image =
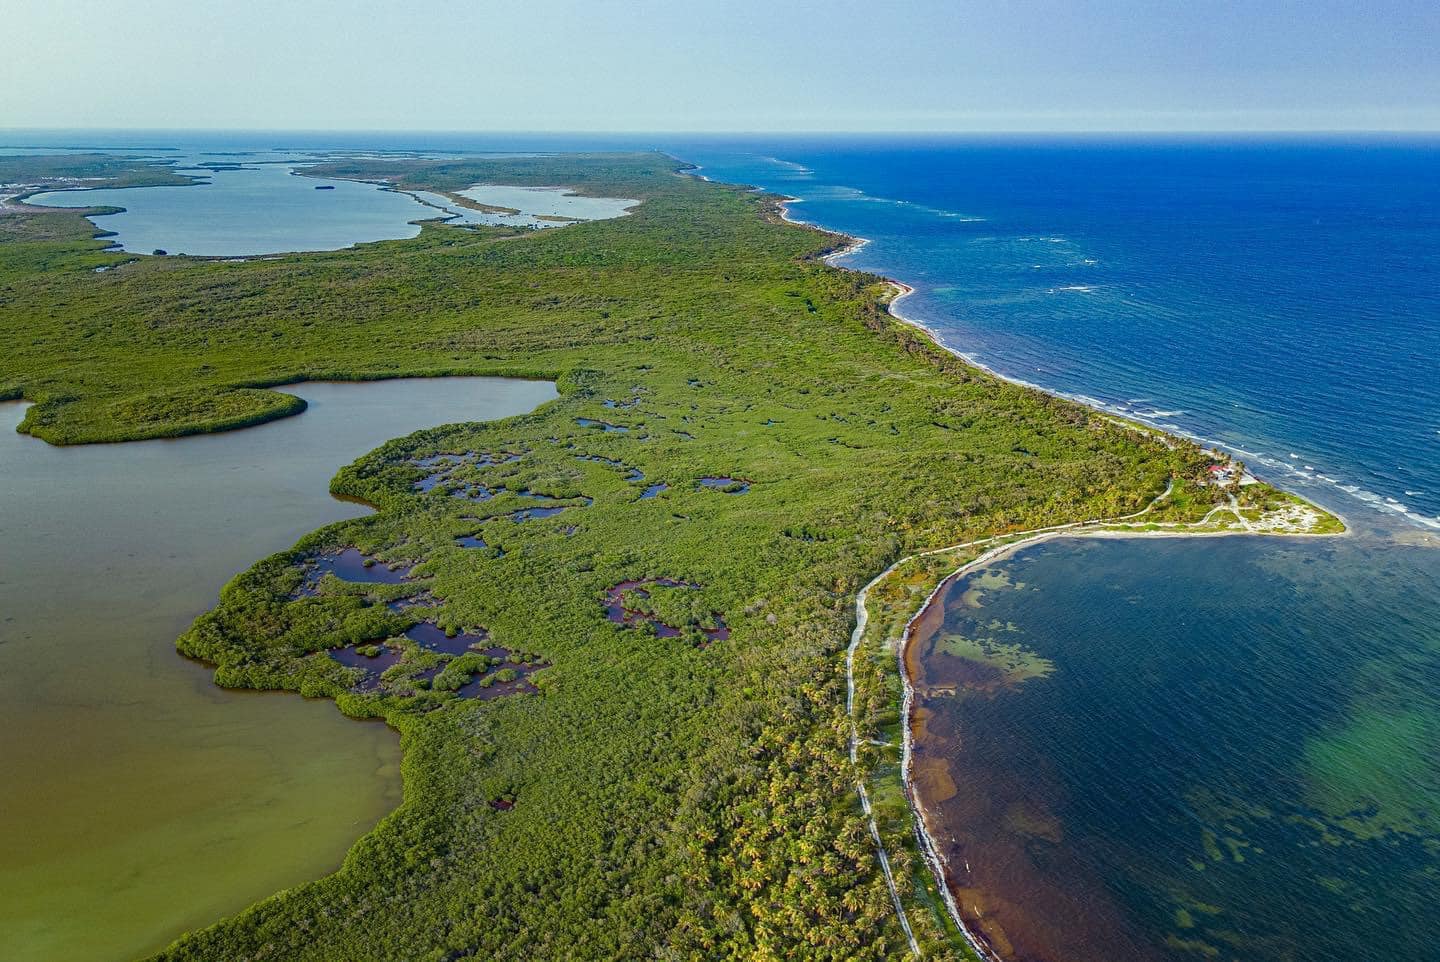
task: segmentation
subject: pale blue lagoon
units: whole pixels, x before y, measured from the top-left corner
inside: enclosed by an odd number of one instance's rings
[[[231,257],[248,257],[294,252],[337,250],[367,242],[404,239],[419,235],[421,221],[438,219],[450,223],[547,229],[575,222],[623,216],[639,202],[629,199],[580,196],[563,185],[540,187],[482,184],[458,192],[459,196],[486,205],[518,211],[501,213],[477,210],[436,192],[396,190],[384,184],[309,176],[305,168],[325,159],[322,152],[251,149],[203,150],[193,146],[179,152],[110,149],[117,153],[154,157],[197,182],[184,186],[54,190],[30,195],[26,203],[68,208],[111,207],[124,209],[92,218],[98,227],[114,233],[113,243],[131,253]],[[49,148],[0,147],[5,153],[45,153]]]
[[[342,180],[324,180],[298,175],[292,163],[247,163],[239,169],[210,170],[179,165],[178,172],[209,180],[189,186],[53,191],[31,196],[28,203],[62,207],[122,206],[124,211],[95,218],[97,226],[116,233],[115,241],[127,251],[148,254],[156,250],[199,256],[250,256],[295,251],[336,250],[362,242],[413,237],[419,233],[418,221],[438,215],[408,196],[373,185]]]
[[[486,184],[459,191],[462,196],[486,205],[519,209],[522,213],[536,217],[559,217],[577,220],[607,219],[627,214],[639,201],[625,199],[582,196],[560,187],[526,187]]]

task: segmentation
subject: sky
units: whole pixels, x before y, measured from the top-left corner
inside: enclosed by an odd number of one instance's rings
[[[0,128],[64,128],[533,131],[1017,131],[1440,130],[1440,0],[709,0],[386,0],[125,0],[5,0],[0,48]]]

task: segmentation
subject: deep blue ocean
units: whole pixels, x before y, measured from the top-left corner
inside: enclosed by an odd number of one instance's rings
[[[238,134],[193,138],[188,146],[521,151],[657,147],[696,164],[711,179],[750,184],[798,198],[791,215],[871,241],[841,263],[894,277],[917,288],[901,309],[952,347],[1001,373],[1234,449],[1259,476],[1309,496],[1347,517],[1355,533],[1347,538],[1057,542],[1031,547],[947,593],[943,634],[1021,647],[1054,669],[1017,685],[977,688],[944,638],[923,639],[927,673],[959,684],[924,704],[933,719],[918,751],[943,760],[959,789],[937,811],[953,883],[1011,959],[1059,961],[1434,962],[1440,952],[1440,549],[1440,265],[1440,139],[1141,139],[372,135]],[[0,143],[176,145],[176,134],[0,135]]]
[[[1440,529],[1440,141],[991,140],[928,141],[830,140],[684,151],[714,178],[756,183],[800,198],[793,215],[872,240],[844,264],[895,276],[918,289],[902,309],[934,329],[948,345],[1008,375],[1234,447],[1254,468],[1277,482],[1318,484],[1317,496],[1348,515],[1361,499]]]

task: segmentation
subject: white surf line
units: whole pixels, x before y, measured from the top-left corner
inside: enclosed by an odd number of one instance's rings
[[[1111,519],[1095,519],[1004,535],[922,552],[900,559],[861,589],[856,602],[857,624],[846,654],[847,690],[847,713],[851,722],[850,759],[858,767],[859,730],[854,713],[854,657],[868,622],[866,603],[870,589],[900,566],[918,558],[1006,541],[946,576],[906,625],[897,657],[904,690],[902,705],[902,786],[914,812],[916,834],[924,856],[938,882],[940,891],[952,918],[971,948],[983,959],[1001,962],[966,926],[946,882],[943,861],[918,805],[910,796],[909,779],[911,740],[909,717],[913,693],[903,662],[904,650],[914,619],[931,604],[942,585],[972,566],[986,563],[1002,552],[1078,529],[1125,522],[1145,515],[1172,492],[1175,482],[1171,477],[1165,491],[1138,513]],[[1177,447],[1170,430],[1115,415],[1093,400],[1074,396],[1007,375],[946,344],[939,332],[917,319],[903,315],[898,308],[901,301],[917,292],[913,286],[889,277],[882,278],[896,291],[884,307],[893,318],[926,334],[938,348],[1003,381],[1080,404],[1112,424],[1157,441],[1170,451]],[[896,887],[888,855],[881,841],[862,774],[858,776],[857,788],[897,914],[914,956],[923,957]],[[793,215],[791,208],[805,199],[781,194],[776,203],[783,221],[847,238],[846,243],[819,258],[822,262],[842,270],[849,270],[838,262],[871,244],[871,239],[829,228]],[[1187,529],[1208,524],[1217,507],[1197,523],[1161,523],[1172,535],[1183,536]],[[1235,507],[1231,509],[1247,534],[1259,534]]]
[[[1141,511],[1114,519],[1096,519],[1008,534],[926,551],[898,560],[860,590],[856,603],[857,624],[846,652],[847,712],[851,722],[850,759],[858,767],[859,732],[854,713],[854,657],[869,618],[865,606],[870,589],[906,562],[922,557],[979,546],[1007,538],[1016,538],[947,575],[916,613],[925,611],[942,585],[971,566],[991,560],[998,553],[1075,529],[1128,521],[1145,514],[1173,491],[1173,477],[1164,492]],[[1103,403],[1051,389],[1003,373],[946,344],[940,333],[917,319],[899,313],[898,303],[917,292],[913,286],[889,277],[881,278],[897,290],[884,306],[891,317],[926,334],[938,348],[1003,381],[1076,403],[1114,424],[1154,440],[1172,451],[1176,445],[1171,435],[1182,430],[1152,425],[1112,414]],[[919,807],[910,799],[923,854],[937,880],[950,915],[971,947],[981,958],[1002,962],[966,927],[947,885],[942,862]],[[774,194],[781,221],[846,238],[845,244],[819,258],[823,263],[842,270],[850,270],[837,262],[868,246],[872,240],[795,217],[790,207],[805,200],[756,186],[752,191]],[[898,917],[915,957],[923,957],[894,882],[889,857],[881,841],[862,774],[857,779],[857,790]],[[902,707],[903,752],[902,757],[902,787],[909,799],[910,730],[909,713],[913,690],[904,668],[902,643],[899,669],[905,691]],[[1204,526],[1219,509],[1212,509],[1201,521],[1191,524],[1182,522],[1160,523],[1174,536],[1184,536],[1187,528]],[[698,164],[677,173],[712,182]],[[1231,447],[1190,435],[1189,440],[1235,452]],[[1256,531],[1236,509],[1234,513],[1248,534],[1270,533]],[[901,637],[907,637],[914,620],[912,616]],[[1326,508],[1332,516],[1341,517],[1336,511]]]
[[[968,364],[1003,381],[1076,403],[1100,414],[1107,420],[1158,440],[1167,447],[1174,448],[1173,435],[1203,446],[1226,452],[1232,458],[1245,458],[1294,474],[1294,468],[1278,459],[1248,451],[1234,444],[1206,437],[1181,425],[1153,423],[1143,420],[1144,416],[1095,398],[1041,385],[1001,371],[981,361],[975,353],[968,353],[948,344],[941,332],[915,317],[901,313],[899,303],[916,292],[916,288],[883,274],[882,279],[899,289],[886,306],[892,317],[928,335],[937,347],[959,358]],[[822,262],[843,270],[851,269],[838,262],[871,243],[870,239],[797,217],[791,211],[791,205],[803,203],[806,199],[783,194],[771,188],[751,186],[750,191],[774,195],[782,221],[849,238],[849,242],[820,258]],[[1337,481],[1321,476],[1321,480],[1373,507],[1399,510],[1379,499],[1363,497]],[[1408,521],[1429,529],[1440,529],[1440,516],[1432,519],[1411,511],[1398,511]],[[698,173],[703,167],[692,165],[690,169],[676,172],[714,183],[711,177]],[[1350,527],[1344,516],[1337,508],[1316,504],[1322,509]]]
[[[1112,519],[1093,519],[991,537],[916,553],[897,560],[862,588],[856,598],[856,626],[846,653],[846,709],[850,724],[849,755],[851,763],[858,768],[858,749],[862,740],[854,710],[855,691],[854,659],[868,624],[867,600],[870,590],[904,564],[923,557],[1003,542],[942,579],[907,623],[901,637],[907,638],[914,622],[928,607],[944,585],[966,569],[985,563],[1002,553],[1018,546],[1074,529],[1129,521],[1147,514],[1173,491],[1173,477],[1164,491],[1139,512]],[[948,886],[943,862],[918,806],[912,799],[911,808],[915,814],[916,832],[924,856],[938,882],[941,893],[953,920],[970,946],[983,959],[997,959],[965,924]],[[861,773],[857,778],[856,788],[899,921],[914,956],[924,958],[894,880],[889,856],[881,838],[863,777]],[[911,751],[909,719],[913,691],[903,666],[904,644],[898,654],[904,690],[902,705],[902,786],[909,798],[909,774]]]

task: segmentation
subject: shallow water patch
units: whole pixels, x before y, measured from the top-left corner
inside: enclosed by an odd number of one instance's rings
[[[442,471],[430,474],[413,482],[412,486],[414,490],[423,493],[429,492],[442,483],[448,477],[448,471]]]
[[[598,429],[608,433],[627,433],[631,430],[628,426],[620,425],[605,421],[586,417],[576,417],[574,422],[581,427],[589,429]]]
[[[516,661],[507,649],[500,648],[487,651],[491,659],[491,667],[483,673],[478,673],[455,691],[460,698],[471,698],[479,700],[491,700],[513,694],[538,694],[539,690],[529,678],[547,665],[543,662]]]
[[[390,600],[384,604],[390,611],[401,612],[416,608],[425,608],[434,607],[438,602],[436,598],[428,592],[423,591],[419,593]]]
[[[490,500],[495,496],[496,492],[492,489],[482,484],[476,483],[464,483],[449,490],[449,494],[452,498],[474,502],[482,502]]]
[[[554,517],[570,510],[590,507],[595,502],[593,498],[583,495],[568,499],[561,499],[551,495],[526,490],[511,493],[518,496],[544,502],[538,506],[518,509],[503,516],[516,523],[522,523]]]
[[[366,675],[354,688],[359,691],[372,691],[379,687],[381,674],[402,660],[403,652],[385,644],[370,643],[338,649],[330,649],[327,656],[346,667],[366,671]]]
[[[534,520],[539,520],[556,516],[567,510],[568,506],[560,506],[527,508],[518,510],[508,515],[509,519],[517,523],[522,523]]]
[[[746,479],[723,476],[706,476],[698,479],[698,484],[701,488],[718,491],[722,493],[735,495],[747,493],[750,489],[752,483]]]
[[[413,579],[412,571],[414,566],[401,564],[387,565],[353,547],[348,547],[339,551],[313,556],[302,561],[303,580],[294,597],[315,596],[326,575],[332,575],[340,580],[352,583],[391,584],[400,584]]]
[[[406,630],[403,635],[422,647],[438,653],[452,655],[461,655],[482,644],[488,639],[488,632],[478,628],[475,632],[457,632],[451,635],[432,621],[422,621]]]
[[[482,629],[449,634],[432,621],[423,621],[408,628],[402,637],[417,646],[412,650],[396,639],[329,650],[326,656],[343,666],[365,672],[350,688],[354,692],[411,698],[429,689],[439,694],[453,693],[459,699],[490,700],[512,694],[539,693],[529,677],[549,665],[542,658],[488,643],[490,635]],[[439,656],[439,663],[425,664]],[[405,671],[406,664],[417,665]]]
[[[404,464],[427,471],[425,475],[412,482],[412,489],[422,493],[431,491],[450,481],[459,481],[462,485],[469,483],[459,476],[462,469],[479,469],[517,462],[523,458],[522,454],[511,452],[481,453],[469,451],[462,453],[440,453],[406,460]]]
[[[719,612],[709,612],[709,625],[695,621],[680,627],[666,621],[649,607],[652,588],[698,589],[703,586],[696,583],[662,577],[622,581],[606,590],[603,603],[607,621],[628,627],[650,626],[658,638],[680,637],[688,629],[699,634],[697,645],[703,647],[711,642],[730,638],[730,631]]]
[[[553,227],[573,222],[610,219],[627,214],[641,202],[631,199],[584,196],[564,187],[527,187],[491,184],[480,184],[457,192],[459,196],[489,207],[517,211],[516,215],[499,215],[497,223],[520,222],[539,227]]]
[[[637,482],[644,479],[644,474],[640,469],[626,464],[619,460],[596,455],[575,455],[577,460],[594,463],[600,463],[624,472],[624,480],[631,482]]]

